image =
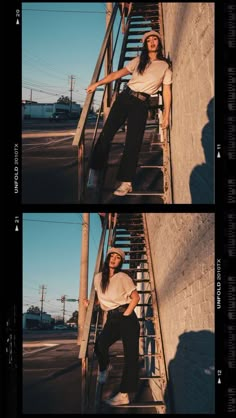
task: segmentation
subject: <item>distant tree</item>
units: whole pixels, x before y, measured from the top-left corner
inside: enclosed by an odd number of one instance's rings
[[[35,314],[39,315],[41,312],[40,308],[36,306],[31,305],[28,309],[27,312],[28,313]]]
[[[57,101],[57,103],[66,104],[71,104],[71,101],[69,97],[68,96],[64,96],[62,95]]]
[[[77,323],[78,321],[78,311],[77,310],[73,312],[72,317],[66,322],[71,323],[69,322]]]

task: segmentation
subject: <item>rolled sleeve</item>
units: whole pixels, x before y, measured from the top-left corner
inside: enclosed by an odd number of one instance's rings
[[[130,73],[133,73],[137,66],[139,61],[139,57],[136,57],[130,61],[125,67]]]
[[[163,80],[163,84],[169,85],[172,84],[172,72],[169,67],[168,69],[167,67],[167,71],[166,69]]]
[[[129,275],[125,274],[122,281],[122,285],[125,292],[126,296],[130,296],[133,291],[136,290],[136,286],[133,281],[130,277]]]

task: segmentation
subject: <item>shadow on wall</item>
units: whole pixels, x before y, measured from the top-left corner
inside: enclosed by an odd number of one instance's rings
[[[215,414],[215,377],[214,372],[215,356],[214,352],[215,342],[214,333],[206,330],[196,332],[188,332],[180,335],[177,349],[175,357],[169,364],[169,371],[168,369],[169,379],[167,389],[165,395],[165,401],[167,408],[167,413],[178,414]]]
[[[146,320],[145,323],[146,331],[146,335],[147,337],[145,343],[145,354],[155,354],[155,340],[153,336],[155,335],[155,330],[154,325],[152,320]],[[150,356],[145,358],[145,366],[147,375],[150,376],[155,373],[156,366],[155,361],[155,357]],[[146,313],[146,317],[153,317],[153,311],[152,306],[148,306]],[[151,296],[148,301],[148,304],[151,304]]]
[[[191,195],[192,203],[200,204],[203,203],[210,204],[214,203],[214,172],[213,161],[214,163],[213,155],[214,145],[213,141],[214,135],[214,96],[209,102],[207,108],[207,114],[209,121],[204,127],[202,131],[202,135],[201,140],[204,151],[205,157],[206,162],[202,164],[195,167],[192,172],[190,176],[190,191]]]

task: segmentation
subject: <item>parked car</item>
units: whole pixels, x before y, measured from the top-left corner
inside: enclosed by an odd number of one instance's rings
[[[65,325],[61,324],[57,325],[56,325],[52,328],[58,330],[64,330],[69,328]]]
[[[69,113],[63,112],[57,112],[53,113],[49,118],[49,121],[56,121],[67,120],[69,119],[68,114]]]

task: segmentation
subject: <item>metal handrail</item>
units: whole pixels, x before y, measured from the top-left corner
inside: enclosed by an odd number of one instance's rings
[[[81,182],[82,186],[81,195],[83,195],[86,185],[90,163],[91,161],[92,151],[94,148],[95,143],[99,124],[99,122],[102,110],[106,92],[108,87],[107,83],[104,87],[103,93],[102,95],[101,104],[99,108],[99,112],[98,112],[96,121],[95,125],[92,139],[90,156],[88,158],[89,163],[88,164],[87,174],[85,173]],[[118,28],[115,42],[111,59],[111,61],[108,68],[108,72],[109,74],[112,68],[113,62],[119,35],[121,24],[121,20]]]
[[[87,309],[81,342],[80,349],[78,357],[82,362],[82,375],[81,388],[82,392],[81,399],[81,413],[84,413],[88,405],[89,381],[87,381],[91,378],[91,374],[88,373],[89,364],[88,353],[89,338],[93,312],[94,311],[95,303],[96,292],[94,286],[94,278],[96,274],[100,271],[103,263],[103,259],[104,251],[106,254],[110,239],[106,240],[108,232],[108,238],[116,226],[115,222],[108,222],[111,214],[107,213],[106,214],[103,221],[103,227],[98,250],[94,272],[93,281],[91,288],[89,299],[89,304]],[[98,328],[96,323],[95,331],[96,333]],[[93,342],[95,343],[96,339],[96,334]],[[97,320],[98,322],[98,315]]]
[[[116,16],[118,8],[118,3],[115,3],[109,22],[104,39],[100,52],[90,84],[97,82],[99,77],[102,66],[105,56],[106,51],[108,47],[109,39],[112,32],[113,26]],[[72,145],[74,146],[78,146],[84,133],[85,125],[88,114],[95,92],[87,94],[86,98],[80,118],[78,124]]]
[[[89,300],[90,302],[87,309],[84,327],[82,336],[81,340],[81,344],[79,354],[79,358],[85,358],[87,354],[89,335],[90,327],[95,300],[95,298],[94,277],[93,276],[93,281],[91,289],[90,294]],[[107,213],[104,218],[103,224],[103,228],[101,236],[100,241],[97,257],[94,272],[94,276],[98,273],[102,262],[103,250],[105,243],[108,221],[108,213]]]

